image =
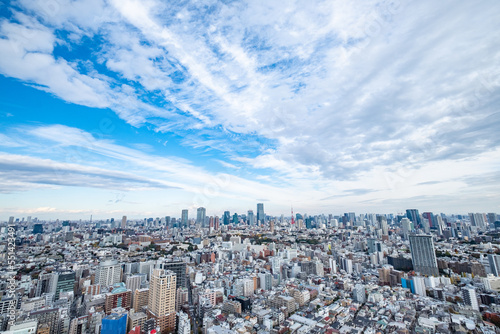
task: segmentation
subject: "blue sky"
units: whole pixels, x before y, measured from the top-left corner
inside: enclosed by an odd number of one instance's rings
[[[22,0],[8,2],[0,8],[0,213],[4,220],[10,215],[45,218],[132,217],[180,216],[181,209],[189,208],[192,216],[198,206],[205,206],[209,215],[219,215],[225,210],[243,213],[264,201],[267,214],[289,213],[291,206],[300,213],[401,212],[412,206],[424,211],[465,213],[471,211],[500,212],[500,162],[500,50],[497,34],[500,29],[500,5],[495,1],[462,2],[436,1],[181,1],[176,2],[125,0],[117,1]]]

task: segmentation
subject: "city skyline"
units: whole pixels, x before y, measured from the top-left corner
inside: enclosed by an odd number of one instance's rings
[[[403,212],[413,206],[424,212],[500,212],[500,137],[498,133],[500,88],[496,31],[500,31],[500,7],[496,2],[464,3],[423,1],[418,3],[370,1],[361,4],[326,1],[287,4],[242,2],[204,4],[192,1],[166,5],[160,1],[56,1],[10,1],[0,8],[0,202],[0,218],[34,216],[44,219],[80,219],[92,215],[98,218],[127,216],[131,218],[179,215],[186,208],[193,219],[199,206],[207,208],[207,215],[253,211],[257,219],[257,203],[264,203],[266,214],[277,215],[295,210],[310,215],[334,212]]]

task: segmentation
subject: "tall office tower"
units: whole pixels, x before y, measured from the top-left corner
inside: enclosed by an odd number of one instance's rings
[[[488,254],[488,260],[490,267],[492,273],[496,276],[500,276],[500,256],[498,255],[492,254]]]
[[[235,225],[237,225],[239,221],[238,216],[238,214],[236,213],[233,214],[232,223]]]
[[[231,217],[230,216],[230,212],[228,211],[224,211],[223,218],[223,224],[225,225],[229,225]]]
[[[10,216],[9,219],[9,220],[8,224],[11,225],[14,223],[14,216]]]
[[[185,228],[188,227],[188,211],[189,210],[186,209],[182,210],[181,219],[181,227]]]
[[[247,217],[248,223],[250,226],[254,226],[255,224],[255,219],[254,215],[253,210],[248,210]]]
[[[407,218],[411,220],[413,223],[415,228],[420,228],[421,226],[421,221],[419,211],[416,209],[407,209],[406,212]]]
[[[121,228],[124,229],[126,228],[127,220],[127,216],[123,216],[122,219],[121,224]]]
[[[121,266],[116,259],[114,260],[106,260],[100,263],[97,269],[96,274],[96,284],[100,284],[102,286],[108,286],[113,285],[121,281]]]
[[[351,223],[354,223],[356,221],[356,217],[354,212],[349,212],[348,214],[348,218]]]
[[[201,207],[197,209],[197,218],[196,223],[201,225],[202,227],[206,227],[205,225],[206,209],[203,207]]]
[[[410,233],[412,230],[411,221],[407,218],[403,218],[401,219],[402,231],[405,239],[408,239],[408,237]]]
[[[262,203],[258,203],[257,206],[257,221],[261,224],[265,223],[265,217],[264,208],[264,204]]]
[[[471,306],[473,310],[479,311],[479,306],[475,289],[471,286],[467,286],[463,288],[462,289],[462,294],[463,300],[465,304]]]
[[[160,328],[162,334],[173,333],[175,329],[176,312],[175,311],[176,287],[176,276],[174,272],[161,269],[154,269],[151,276],[149,297],[147,313],[149,318],[155,319],[157,324]]]
[[[270,232],[273,233],[274,233],[274,228],[275,230],[274,224],[274,220],[271,220],[270,223]]]
[[[70,292],[74,291],[75,277],[75,272],[71,271],[66,271],[68,272],[63,272],[58,274],[56,287],[55,294],[55,300],[58,300],[60,296],[60,293],[65,292]]]
[[[386,236],[388,235],[388,227],[387,218],[383,215],[377,215],[377,220],[379,227],[382,231],[382,234]]]
[[[487,216],[489,225],[491,225],[489,226],[493,228],[495,227],[494,224],[496,220],[497,222],[497,217],[496,213],[488,213]]]
[[[353,291],[353,298],[356,302],[361,303],[361,304],[366,302],[366,295],[365,288],[363,284],[356,284]]]
[[[409,237],[411,254],[414,270],[424,275],[433,276],[438,276],[439,272],[435,252],[432,236],[428,235],[410,235]]]
[[[155,268],[167,270],[174,272],[176,275],[176,288],[185,287],[187,287],[187,279],[186,269],[187,267],[185,262],[181,261],[172,261],[170,262],[162,262],[158,264]]]

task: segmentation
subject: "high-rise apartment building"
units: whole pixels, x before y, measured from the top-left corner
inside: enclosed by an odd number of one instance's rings
[[[409,237],[411,254],[414,270],[424,275],[433,276],[438,276],[439,272],[435,252],[433,240],[431,235],[410,235]]]
[[[149,297],[147,313],[149,318],[154,318],[161,331],[161,334],[173,333],[175,329],[176,312],[175,311],[176,289],[176,274],[172,271],[161,269],[154,269],[151,275]]]
[[[132,291],[132,295],[135,291],[135,290],[140,289],[142,280],[143,279],[143,275],[128,275],[125,280],[126,288]]]
[[[479,306],[475,289],[471,286],[467,286],[463,288],[462,289],[462,297],[465,304],[471,306],[473,310],[479,311]]]
[[[117,260],[107,260],[100,263],[97,269],[96,274],[96,284],[100,284],[102,286],[108,286],[113,285],[121,281],[121,266]]]
[[[131,307],[132,303],[132,291],[126,288],[124,282],[119,283],[115,284],[113,290],[109,293],[106,294],[105,301],[105,314],[111,314],[112,310],[116,308],[122,308],[128,311]]]
[[[140,312],[142,311],[144,307],[148,305],[149,297],[149,288],[144,288],[142,289],[138,289],[134,291],[133,296],[133,307],[135,311],[136,312]]]

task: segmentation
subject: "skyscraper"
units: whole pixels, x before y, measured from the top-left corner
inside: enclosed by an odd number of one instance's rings
[[[257,221],[261,224],[263,224],[265,222],[264,205],[263,203],[258,203],[257,206]]]
[[[121,228],[124,229],[126,228],[127,218],[127,216],[123,216],[122,219],[121,224]]]
[[[421,226],[421,221],[419,211],[416,209],[407,209],[406,212],[407,218],[411,220],[416,228],[420,228]]]
[[[176,276],[174,272],[162,269],[154,269],[151,276],[147,314],[149,319],[154,318],[161,331],[161,334],[173,333],[175,329],[176,312],[175,311],[176,287]]]
[[[409,237],[411,254],[414,270],[424,275],[433,276],[438,276],[439,272],[435,252],[432,236],[430,235],[410,235]]]
[[[229,225],[230,221],[231,217],[230,219],[230,212],[228,211],[224,211],[223,220],[223,224],[225,225]]]
[[[248,210],[247,217],[248,223],[250,226],[254,226],[255,224],[255,219],[254,214],[252,210]]]
[[[181,219],[181,227],[186,228],[188,225],[188,211],[189,210],[186,209],[182,210]]]
[[[196,223],[201,225],[202,227],[207,227],[203,225],[206,223],[205,222],[206,213],[206,209],[203,207],[201,207],[197,209],[197,218]]]

